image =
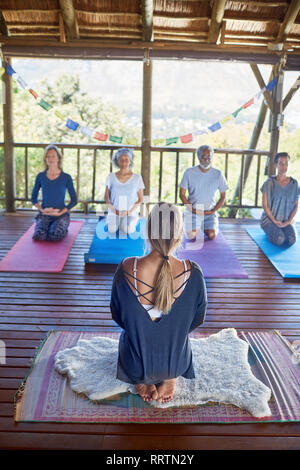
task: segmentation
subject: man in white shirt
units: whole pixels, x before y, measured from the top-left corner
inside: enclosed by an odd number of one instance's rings
[[[201,226],[203,215],[204,217],[204,232],[210,240],[214,239],[218,232],[218,217],[217,210],[225,203],[226,195],[226,191],[228,187],[226,179],[221,171],[212,167],[213,148],[207,145],[202,145],[196,151],[199,161],[199,165],[193,167],[186,170],[182,178],[180,185],[180,198],[186,207],[185,216],[185,227],[186,233],[189,239],[196,238]],[[216,194],[218,190],[220,193],[220,198],[216,203]],[[187,216],[187,209],[193,214]],[[203,210],[196,207],[202,204]],[[188,197],[186,197],[186,191],[188,191]]]

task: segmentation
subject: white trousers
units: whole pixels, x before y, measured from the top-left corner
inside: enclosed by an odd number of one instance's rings
[[[116,233],[119,228],[122,232],[130,234],[133,233],[136,229],[137,223],[139,219],[139,215],[132,215],[121,217],[113,213],[108,213],[107,216],[107,220],[108,232],[111,233]]]

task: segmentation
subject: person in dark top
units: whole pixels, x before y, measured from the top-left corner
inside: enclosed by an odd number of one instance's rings
[[[144,401],[156,400],[161,403],[165,403],[173,399],[176,378],[180,376],[190,379],[195,377],[194,372],[191,347],[188,335],[204,321],[207,302],[206,286],[201,269],[195,262],[178,260],[173,254],[183,238],[183,224],[181,214],[175,205],[160,203],[155,206],[149,215],[147,223],[147,234],[151,250],[148,255],[138,258],[128,258],[119,264],[113,280],[111,299],[111,307],[112,317],[122,329],[119,342],[119,353],[117,369],[117,379],[136,385],[137,391]]]
[[[77,204],[77,197],[71,176],[62,170],[62,155],[57,146],[51,144],[44,150],[44,156],[45,170],[37,175],[32,193],[31,203],[40,211],[36,218],[36,224],[33,236],[33,240],[45,240],[58,241],[64,238],[67,232],[70,221],[70,209]],[[65,198],[66,190],[68,190],[70,197],[69,205],[65,205]],[[42,205],[38,201],[38,195],[41,188],[42,190]]]
[[[270,242],[278,246],[282,246],[285,242],[287,246],[291,246],[297,241],[297,232],[294,221],[298,208],[298,201],[300,189],[298,181],[292,177],[288,175],[290,157],[288,153],[284,152],[280,152],[275,155],[274,160],[276,167],[276,175],[269,177],[264,183],[261,189],[263,196],[263,210],[260,223]]]

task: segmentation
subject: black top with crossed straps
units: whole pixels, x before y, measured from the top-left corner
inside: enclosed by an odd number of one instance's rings
[[[138,300],[129,283],[128,274],[120,262],[114,277],[111,298],[111,307],[112,317],[123,330],[120,337],[119,346],[119,354],[117,372],[118,379],[131,384],[156,384],[162,381],[180,376],[190,379],[194,378],[194,372],[192,360],[192,353],[188,334],[204,321],[207,302],[206,286],[201,269],[197,264],[191,261],[191,271],[183,291],[175,300],[169,312],[161,317],[159,321],[152,321],[148,312]],[[153,287],[149,285],[151,293]],[[147,296],[147,292],[141,296]]]

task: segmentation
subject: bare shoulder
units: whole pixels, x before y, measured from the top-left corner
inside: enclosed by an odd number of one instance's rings
[[[124,270],[129,271],[133,270],[132,269],[135,257],[127,257],[129,258],[125,258],[122,262],[122,265],[124,269]]]
[[[183,260],[179,259],[174,257],[172,265],[173,265],[173,272],[175,276],[184,273],[183,264]],[[189,271],[191,268],[191,262],[188,260],[185,261],[186,266],[186,270]]]

